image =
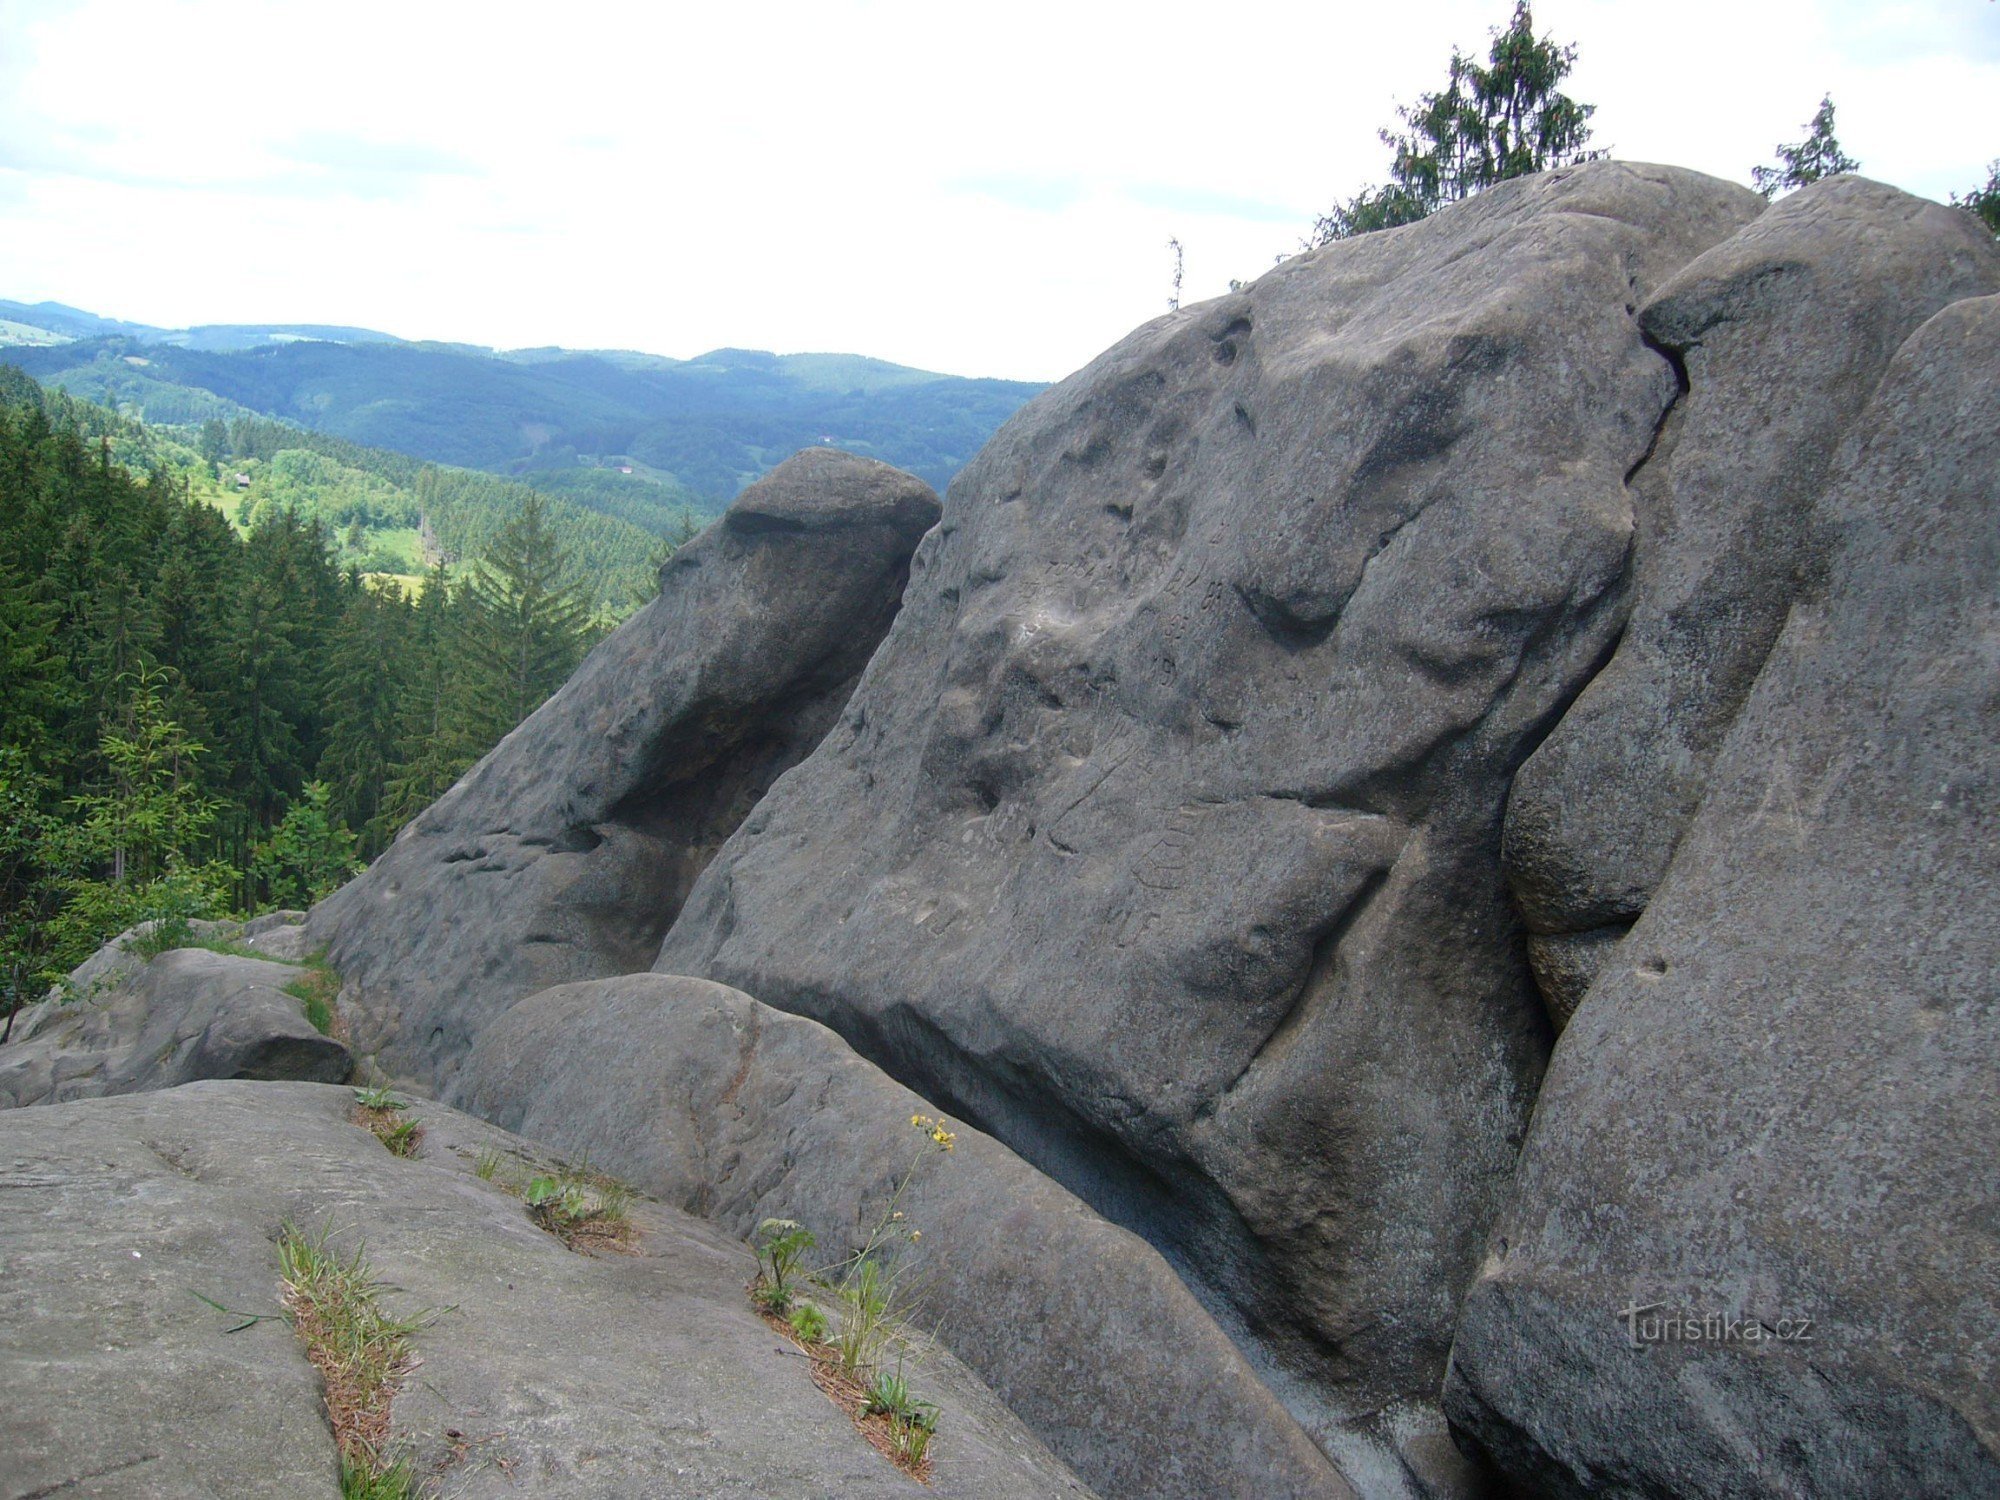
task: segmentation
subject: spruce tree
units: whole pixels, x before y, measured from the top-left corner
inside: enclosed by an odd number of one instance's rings
[[[461,661],[458,701],[465,729],[485,752],[561,685],[582,657],[591,613],[580,589],[569,579],[568,553],[549,527],[541,499],[531,491],[470,573],[460,637]]]
[[[327,788],[330,817],[364,834],[363,855],[371,857],[381,849],[380,817],[398,752],[399,715],[409,683],[409,607],[399,590],[378,592],[365,586],[353,595],[330,641],[322,681],[322,695],[330,711],[326,746],[314,774]]]
[[[1825,95],[1812,119],[1806,126],[1807,138],[1799,143],[1775,147],[1778,165],[1752,167],[1752,178],[1756,189],[1767,199],[1832,175],[1859,171],[1860,163],[1844,153],[1835,135],[1835,110],[1830,95]]]
[[[1316,220],[1310,245],[1317,246],[1354,235],[1407,224],[1505,180],[1601,156],[1587,149],[1594,106],[1577,103],[1559,89],[1575,62],[1576,48],[1535,37],[1530,5],[1520,0],[1506,29],[1494,32],[1485,65],[1453,49],[1445,87],[1397,110],[1405,130],[1378,132],[1394,153],[1389,184],[1365,189]]]

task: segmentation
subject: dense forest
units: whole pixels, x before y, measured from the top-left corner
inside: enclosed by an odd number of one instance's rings
[[[505,482],[413,464],[407,476],[384,476],[295,442],[295,430],[186,433],[187,445],[0,366],[0,1014],[59,978],[104,940],[135,923],[305,904],[346,877],[558,685],[619,611],[593,599],[551,513],[559,503],[517,486],[497,505],[469,489]],[[438,561],[416,579],[370,576],[334,534],[341,518],[401,521],[409,492],[432,518],[457,517],[459,562]],[[200,443],[240,442],[227,464],[305,455],[377,480],[302,510],[272,488],[251,498],[203,493]],[[661,558],[673,544],[647,538]]]

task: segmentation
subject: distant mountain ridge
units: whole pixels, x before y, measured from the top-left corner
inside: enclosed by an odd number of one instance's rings
[[[940,490],[1013,412],[1044,387],[1036,383],[940,375],[858,355],[719,349],[686,361],[633,351],[544,348],[498,351],[470,345],[407,341],[375,330],[312,324],[208,325],[175,331],[106,318],[64,304],[0,301],[5,357],[45,384],[153,421],[184,423],[252,414],[275,417],[352,441],[439,462],[519,476],[595,470],[652,479],[717,505],[800,448],[826,444],[881,459],[917,474]]]

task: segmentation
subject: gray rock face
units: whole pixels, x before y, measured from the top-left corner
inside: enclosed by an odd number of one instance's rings
[[[1348,1495],[1348,1488],[1153,1248],[1107,1222],[991,1138],[962,1127],[950,1155],[931,1154],[898,1202],[921,1238],[909,1245],[907,1286],[922,1288],[917,1320],[963,1356],[1073,1469],[1104,1495],[1139,1500],[1267,1500]],[[455,1081],[467,1108],[532,1138],[578,1154],[672,1203],[747,1236],[765,1217],[798,1219],[818,1235],[817,1260],[829,1264],[862,1250],[923,1144],[910,1119],[932,1107],[864,1061],[828,1029],[701,979],[637,975],[552,989],[526,1000],[486,1027]]]
[[[0,1109],[167,1088],[201,1079],[292,1079],[331,1083],[344,1081],[353,1068],[347,1047],[320,1033],[305,1019],[301,1000],[283,991],[302,971],[288,965],[194,949],[173,950],[146,962],[114,941],[72,975],[83,997],[72,1001],[50,1000],[23,1014],[10,1042],[0,1049]]]
[[[1845,439],[1900,343],[1923,321],[1948,303],[2000,289],[2000,248],[1970,216],[1857,177],[1841,176],[1802,189],[1681,270],[1640,309],[1646,335],[1681,360],[1691,389],[1665,430],[1639,491],[1630,619],[1614,655],[1516,777],[1508,808],[1504,848],[1509,877],[1531,930],[1530,952],[1557,1026],[1562,1025],[1660,881],[1702,794],[1714,756],[1794,602],[1822,570],[1824,545],[1811,526],[1812,506]]]
[[[209,1302],[248,1313],[278,1313],[281,1288],[274,1240],[286,1220],[313,1234],[330,1225],[342,1253],[364,1245],[392,1314],[446,1308],[415,1336],[421,1364],[395,1401],[393,1445],[453,1497],[683,1497],[687,1500],[882,1500],[916,1493],[812,1383],[804,1360],[757,1318],[744,1295],[753,1264],[743,1246],[674,1210],[638,1202],[636,1254],[594,1258],[570,1252],[531,1222],[519,1200],[474,1174],[478,1152],[500,1152],[507,1177],[542,1159],[534,1146],[438,1106],[418,1105],[428,1133],[419,1158],[397,1159],[348,1119],[350,1091],[299,1084],[213,1083],[0,1116],[0,1263],[0,1491],[10,1496],[86,1494],[109,1500],[338,1496],[335,1451],[316,1377],[286,1320],[276,1316],[241,1331]],[[930,1350],[914,1382],[943,1407],[931,1493],[966,1500],[1087,1500],[1088,1494],[955,1359]]]
[[[2000,881],[1995,869],[2000,611],[2000,297],[1957,302],[1927,321],[1898,351],[1818,510],[1834,559],[1825,585],[1797,601],[1714,762],[1705,800],[1617,960],[1602,971],[1557,1048],[1494,1249],[1466,1300],[1447,1399],[1455,1423],[1527,1489],[1550,1495],[1886,1496],[2000,1494],[2000,1186],[1991,1170],[2000,1129]],[[1736,1320],[1735,1333],[1690,1340],[1683,1320],[1707,1316]],[[1638,1329],[1668,1340],[1633,1349],[1624,1309]]]
[[[325,945],[346,983],[342,1001],[359,1050],[391,1072],[443,1084],[482,1023],[522,996],[561,982],[646,968],[693,878],[777,775],[805,755],[833,721],[899,604],[912,550],[939,510],[924,483],[882,464],[823,448],[798,454],[746,491],[718,524],[679,551],[661,572],[661,595],[597,647],[569,682],[406,830],[368,872],[314,908],[307,939]]]
[[[718,979],[832,1026],[901,1079],[979,1125],[1170,1256],[1326,1449],[1377,1492],[1468,1483],[1434,1406],[1454,1314],[1507,1181],[1550,1041],[1498,857],[1510,777],[1608,654],[1621,624],[1638,470],[1678,389],[1673,365],[1643,341],[1635,309],[1683,266],[1762,211],[1748,191],[1676,169],[1601,164],[1508,184],[1424,223],[1294,258],[1240,294],[1151,323],[1018,415],[955,482],[943,522],[918,551],[906,606],[834,731],[754,812],[696,884],[654,967]]]

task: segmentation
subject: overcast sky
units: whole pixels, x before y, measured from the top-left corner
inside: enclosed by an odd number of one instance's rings
[[[864,353],[950,373],[1056,379],[1166,305],[1172,235],[1185,244],[1187,301],[1216,294],[1296,247],[1316,211],[1386,173],[1376,129],[1441,78],[1452,44],[1482,50],[1509,2],[1134,4],[832,0],[739,6],[415,0],[0,0],[0,298],[59,301],[146,323],[323,321],[496,346],[626,347],[685,357],[720,345]],[[1833,93],[1841,142],[1869,174],[1930,197],[1973,188],[2000,150],[2000,9],[1992,0],[1690,0],[1666,8],[1615,0],[1538,0],[1535,26],[1580,48],[1569,92],[1598,106],[1594,140],[1620,158],[1674,162],[1743,181]]]

